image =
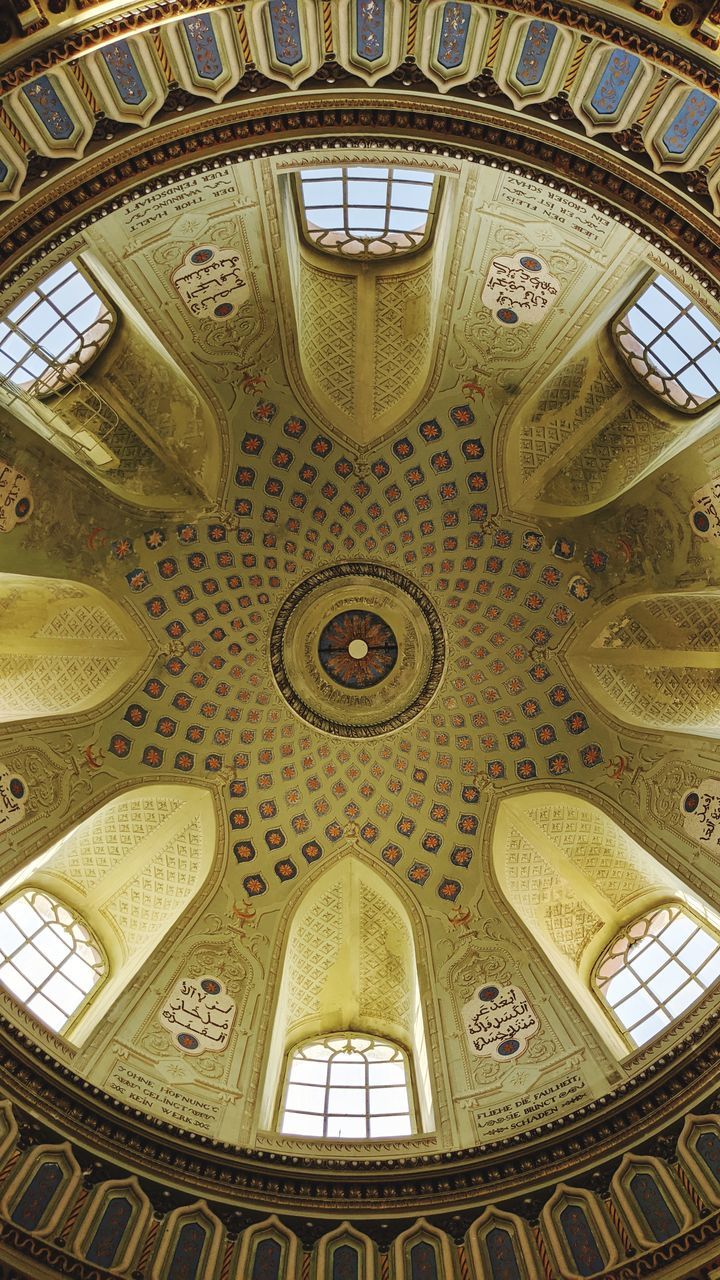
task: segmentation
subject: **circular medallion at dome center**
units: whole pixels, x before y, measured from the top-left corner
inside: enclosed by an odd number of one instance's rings
[[[370,563],[339,563],[316,572],[295,587],[279,609],[271,633],[270,656],[273,675],[283,697],[301,718],[328,733],[350,737],[364,737],[389,732],[408,722],[426,707],[438,688],[444,667],[445,639],[439,615],[423,590],[411,579],[386,566]]]
[[[367,610],[346,610],[334,616],[321,632],[318,648],[320,663],[325,671],[337,684],[349,689],[368,689],[380,683],[394,668],[398,655],[398,642],[390,626],[378,615]]]

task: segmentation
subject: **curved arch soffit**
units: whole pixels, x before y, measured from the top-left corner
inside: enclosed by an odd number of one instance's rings
[[[73,716],[98,709],[131,681],[135,681],[150,657],[150,645],[133,619],[116,603],[94,587],[71,581],[0,573],[0,723],[56,716]]]
[[[578,634],[566,651],[567,660],[576,678],[603,713],[622,724],[663,731],[716,737],[720,728],[720,589],[700,587],[689,590],[634,594],[612,604]]]

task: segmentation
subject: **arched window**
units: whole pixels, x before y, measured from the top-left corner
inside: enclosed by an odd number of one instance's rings
[[[0,319],[0,378],[25,391],[44,396],[57,390],[86,367],[99,354],[111,335],[116,318],[82,269],[71,260],[52,271]]]
[[[619,349],[633,372],[651,391],[674,407],[688,413],[697,412],[720,394],[720,329],[676,284],[665,276],[659,274],[643,287],[630,306],[614,321],[613,330]]]
[[[298,185],[303,229],[306,239],[317,248],[347,257],[378,258],[396,255],[420,248],[430,237],[437,204],[438,181],[433,173],[417,169],[393,168],[371,165],[309,168],[301,171]]]
[[[63,1031],[92,990],[106,975],[107,967],[100,950],[84,924],[56,899],[47,893],[28,888],[0,910],[0,981],[40,1020],[57,1032]]]
[[[605,951],[595,970],[596,989],[632,1042],[638,1046],[644,1044],[687,1010],[720,975],[720,939],[682,905],[673,903],[648,912],[634,921]]]
[[[393,1042],[350,1034],[338,1034],[296,1047],[289,1059],[280,1126],[281,1133],[313,1137],[357,1140],[409,1136],[414,1130],[408,1063],[406,1054]]]

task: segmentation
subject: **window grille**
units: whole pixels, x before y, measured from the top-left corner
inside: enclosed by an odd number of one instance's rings
[[[657,275],[639,293],[629,308],[614,322],[613,331],[619,349],[632,371],[655,394],[676,408],[688,413],[697,412],[720,394],[720,328],[674,282],[662,275]]]
[[[644,1044],[683,1014],[720,975],[720,939],[679,904],[670,904],[648,913],[633,922],[609,947],[596,968],[595,981],[599,993],[635,1046]]]
[[[64,1030],[90,992],[105,975],[106,967],[100,951],[86,927],[62,904],[45,892],[28,890],[16,897],[0,910],[0,982],[40,1020],[57,1032]]]
[[[303,228],[306,239],[317,248],[351,258],[382,258],[416,250],[428,241],[436,214],[438,181],[434,174],[422,170],[362,165],[305,169],[300,172],[298,185]]]
[[[411,1135],[414,1131],[408,1063],[405,1053],[394,1043],[365,1036],[338,1034],[325,1039],[300,1045],[290,1054],[280,1126],[281,1133],[312,1137],[356,1140],[371,1139],[381,1140]]]
[[[82,270],[71,260],[55,270],[29,292],[0,319],[0,379],[38,396],[51,394],[95,359],[110,337],[114,323],[114,316]]]

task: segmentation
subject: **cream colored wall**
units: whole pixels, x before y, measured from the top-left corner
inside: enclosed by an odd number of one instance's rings
[[[627,1045],[592,988],[592,968],[607,945],[631,920],[667,900],[688,901],[702,910],[707,906],[688,893],[686,884],[638,843],[609,816],[588,801],[546,789],[505,799],[499,807],[493,839],[494,867],[506,900],[531,933],[536,947],[550,959],[588,1020],[595,1024],[613,1052],[622,1057],[627,1053]]]
[[[286,1056],[296,1043],[344,1030],[375,1034],[400,1043],[409,1054],[417,1088],[418,1124],[423,1131],[433,1130],[433,1091],[429,1066],[414,935],[407,913],[390,885],[350,851],[321,875],[298,901],[286,931],[280,982],[273,1006],[271,1035],[265,1047],[266,1058],[260,1105],[260,1127],[274,1129]]]
[[[67,1035],[74,1044],[81,1044],[95,1028],[152,953],[162,946],[165,936],[202,888],[215,856],[216,832],[212,802],[204,788],[161,785],[131,790],[115,798],[0,887],[0,901],[4,901],[21,888],[32,887],[47,890],[78,915],[98,939],[108,959],[109,973],[73,1021]]]
[[[93,587],[60,579],[35,578],[5,572],[0,575],[0,723],[68,714],[99,707],[139,673],[149,656],[148,643],[126,611]]]
[[[720,728],[720,590],[710,586],[660,594],[634,594],[614,603],[593,627],[584,627],[567,653],[571,665],[597,702],[606,708],[610,715],[627,724],[714,737]]]

